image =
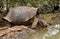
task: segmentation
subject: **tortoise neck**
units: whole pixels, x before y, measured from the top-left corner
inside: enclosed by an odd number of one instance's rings
[[[39,9],[38,7],[36,14],[39,15]]]

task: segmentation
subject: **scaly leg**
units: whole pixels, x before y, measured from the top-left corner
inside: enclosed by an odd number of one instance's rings
[[[36,26],[38,22],[38,18],[36,17],[34,17],[34,20],[32,24],[31,28],[36,28]]]
[[[41,26],[42,27],[47,27],[48,25],[48,23],[42,19],[39,19],[39,23]]]

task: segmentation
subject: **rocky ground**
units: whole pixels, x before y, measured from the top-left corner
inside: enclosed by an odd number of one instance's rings
[[[37,31],[36,29],[32,29],[28,28],[23,25],[19,26],[10,27],[6,27],[9,26],[8,23],[2,22],[0,20],[0,39],[24,39],[24,37],[30,33],[33,33]],[[56,13],[52,13],[44,14],[40,14],[40,17],[46,21],[47,23],[51,25],[56,24],[60,24],[60,12]],[[0,15],[0,19],[2,17],[4,17]],[[22,29],[22,27],[23,27],[23,28]]]

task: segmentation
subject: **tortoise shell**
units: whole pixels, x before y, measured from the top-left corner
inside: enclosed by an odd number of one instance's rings
[[[37,14],[37,8],[25,6],[18,6],[20,7],[15,7],[10,9],[8,13],[4,18],[5,19],[10,22],[18,23],[25,22],[32,18],[33,17]]]

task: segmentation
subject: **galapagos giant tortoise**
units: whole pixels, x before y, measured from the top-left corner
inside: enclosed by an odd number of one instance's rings
[[[40,14],[39,9],[39,8],[30,7],[24,6],[18,6],[20,7],[15,7],[10,9],[8,13],[5,17],[2,18],[7,21],[12,25],[25,25],[32,24],[31,28],[35,28],[38,22],[41,26],[42,23],[42,26],[47,26],[48,25],[44,20],[40,19],[39,19],[38,15],[38,11]]]

